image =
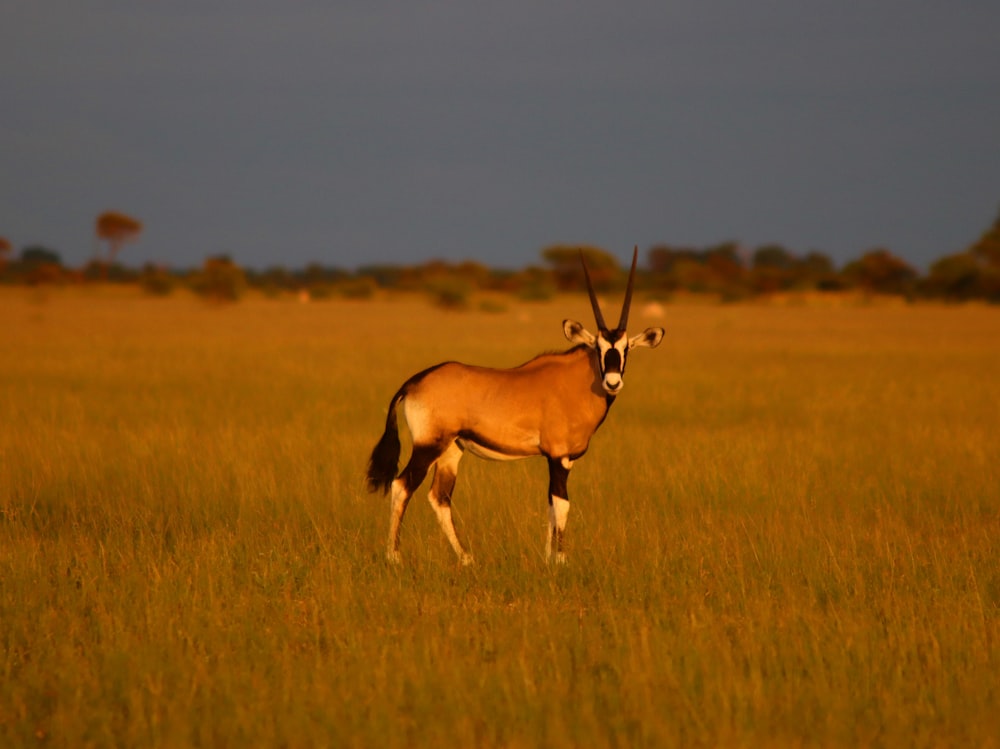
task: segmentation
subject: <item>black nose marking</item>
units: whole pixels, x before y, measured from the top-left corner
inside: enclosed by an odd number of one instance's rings
[[[604,372],[621,372],[622,361],[620,352],[616,349],[611,348],[605,355],[604,362]]]

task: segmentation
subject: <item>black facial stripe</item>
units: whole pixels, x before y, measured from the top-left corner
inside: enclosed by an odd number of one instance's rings
[[[617,349],[613,348],[608,350],[604,357],[603,369],[605,373],[610,372],[617,373],[621,373],[623,361],[620,353]]]

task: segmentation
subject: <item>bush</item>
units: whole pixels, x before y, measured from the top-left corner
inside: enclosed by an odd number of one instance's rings
[[[304,293],[307,299],[314,301],[323,301],[331,299],[334,295],[334,290],[331,284],[322,282],[318,282],[309,285],[308,287],[300,291],[300,299]]]
[[[191,288],[198,294],[216,301],[238,301],[246,291],[247,283],[243,270],[226,256],[217,256],[206,259],[203,269],[195,275],[191,282]]]
[[[139,280],[140,287],[145,293],[156,296],[164,296],[169,295],[173,291],[176,284],[176,280],[173,275],[163,268],[151,266],[146,266],[140,275]]]
[[[343,281],[337,287],[338,293],[343,297],[349,299],[369,299],[374,296],[378,288],[378,284],[374,278],[366,276]]]
[[[555,291],[554,284],[541,280],[532,280],[517,289],[517,297],[522,300],[527,301],[547,301],[553,298]]]
[[[430,293],[435,305],[447,309],[462,309],[467,308],[471,291],[470,286],[463,278],[440,278],[428,282],[425,289]]]

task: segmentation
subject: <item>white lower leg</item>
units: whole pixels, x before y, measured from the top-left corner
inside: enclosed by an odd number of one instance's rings
[[[396,563],[400,561],[399,546],[399,535],[402,518],[408,497],[402,480],[397,479],[392,483],[391,492],[390,525],[387,549],[387,557],[390,562]]]
[[[547,557],[559,563],[565,562],[565,556],[562,550],[562,538],[566,525],[570,504],[568,500],[551,494],[549,512],[549,534],[546,549]]]
[[[429,492],[429,499],[430,503],[434,509],[439,523],[450,544],[463,565],[467,565],[473,563],[473,558],[462,546],[458,538],[454,527],[450,505],[446,504],[440,504],[433,492]]]

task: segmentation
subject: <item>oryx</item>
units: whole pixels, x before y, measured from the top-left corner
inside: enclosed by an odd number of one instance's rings
[[[549,530],[546,546],[547,557],[563,562],[562,541],[569,508],[567,481],[572,464],[586,452],[591,438],[603,421],[622,386],[627,354],[633,347],[657,347],[665,330],[654,326],[631,338],[625,334],[638,255],[635,248],[619,323],[613,330],[606,326],[581,252],[581,261],[598,330],[595,336],[574,320],[563,320],[564,335],[577,345],[561,353],[544,353],[512,369],[497,369],[447,362],[426,369],[407,380],[390,400],[384,433],[371,454],[367,475],[369,491],[392,492],[387,556],[391,562],[399,561],[399,530],[408,502],[431,468],[435,468],[429,499],[444,533],[463,565],[473,561],[456,535],[451,513],[451,500],[460,459],[466,450],[480,457],[505,460],[544,455],[549,465]],[[412,453],[406,467],[397,475],[400,448],[396,409],[400,404],[413,440]]]

